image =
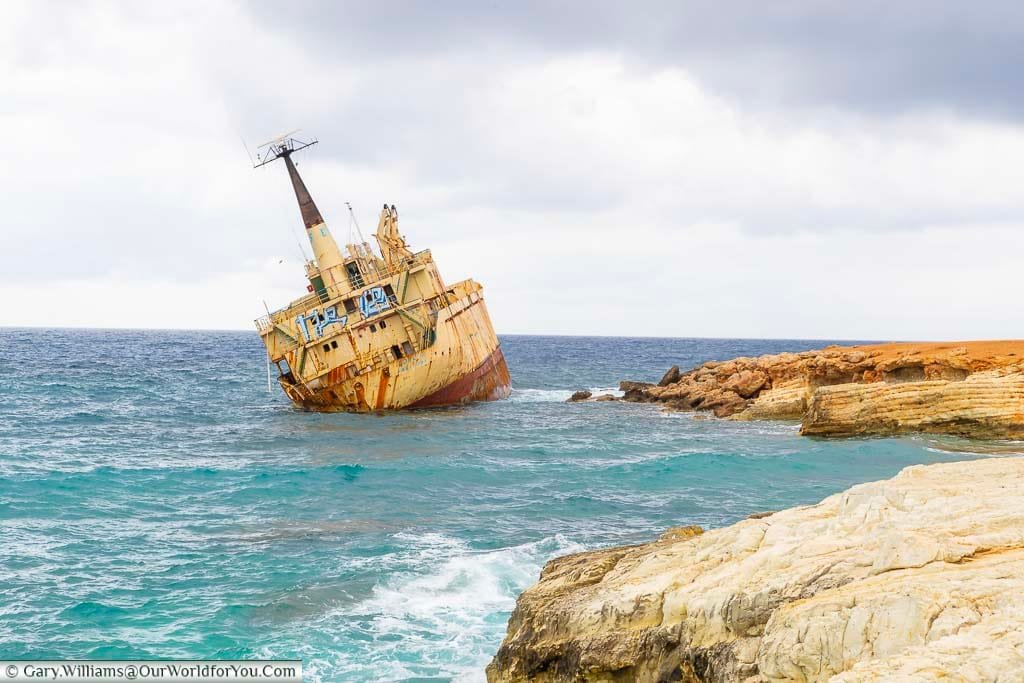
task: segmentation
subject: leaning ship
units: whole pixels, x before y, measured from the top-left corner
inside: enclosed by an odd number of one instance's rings
[[[292,402],[305,410],[365,412],[457,404],[505,398],[510,393],[510,375],[484,301],[481,285],[470,279],[446,286],[429,251],[412,252],[399,232],[396,207],[384,205],[376,233],[379,255],[364,240],[340,250],[291,159],[293,153],[311,144],[282,137],[272,143],[258,165],[284,159],[314,256],[305,266],[309,294],[255,321],[271,362],[278,369],[278,382]]]

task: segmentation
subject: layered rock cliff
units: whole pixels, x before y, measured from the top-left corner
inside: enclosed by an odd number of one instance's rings
[[[875,681],[903,680],[1024,681],[1024,457],[909,467],[891,480],[860,485],[811,506],[791,509],[704,533],[694,526],[673,530],[652,543],[582,553],[552,560],[543,570],[539,582],[520,595],[504,641],[487,670],[488,681]]]
[[[841,436],[922,431],[988,438],[1010,438],[1024,435],[1024,341],[944,343],[908,343],[826,348],[822,350],[738,358],[724,362],[709,362],[683,374],[673,367],[658,385],[623,381],[624,400],[658,402],[673,410],[712,411],[716,416],[740,419],[802,419],[802,434]]]

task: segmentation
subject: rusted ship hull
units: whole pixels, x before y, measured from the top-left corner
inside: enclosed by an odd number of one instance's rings
[[[502,352],[499,346],[481,366],[468,375],[409,406],[415,408],[461,404],[469,402],[499,400],[507,397],[510,392],[510,375]]]
[[[334,368],[318,378],[299,384],[281,378],[281,385],[294,404],[302,409],[329,412],[369,412],[453,405],[507,398],[510,392],[510,374],[480,291],[476,290],[439,312],[435,344],[419,352],[352,378],[347,377],[340,368]]]
[[[359,239],[340,250],[290,156],[314,144],[285,136],[271,141],[260,166],[276,159],[284,159],[313,254],[305,266],[309,294],[255,321],[270,361],[278,368],[280,385],[293,403],[306,410],[361,413],[457,404],[505,398],[510,392],[509,372],[483,298],[483,287],[472,278],[447,286],[429,250],[412,251],[398,227],[397,207],[384,204],[376,232],[379,254],[364,240],[352,213],[351,220]]]

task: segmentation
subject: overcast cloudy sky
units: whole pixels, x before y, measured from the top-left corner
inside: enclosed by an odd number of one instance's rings
[[[383,201],[399,206],[403,231],[415,249],[430,247],[450,283],[469,275],[482,282],[499,333],[903,339],[1021,337],[1024,314],[1024,3],[848,2],[443,3],[19,2],[0,2],[0,244],[0,325],[245,329],[267,304],[276,308],[305,291],[298,245],[302,224],[282,165],[251,170],[244,148],[296,127],[321,141],[299,158],[307,184],[338,237],[348,235],[347,200],[367,234]]]

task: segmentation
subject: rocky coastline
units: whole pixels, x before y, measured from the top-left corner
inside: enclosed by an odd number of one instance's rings
[[[549,561],[536,584],[520,594],[506,637],[486,672],[491,683],[521,681],[744,681],[992,681],[1024,680],[1024,457],[1015,456],[909,467],[890,480],[859,485],[812,505],[755,516],[726,528],[706,531],[692,525],[671,529],[651,543],[584,552]],[[989,439],[1024,438],[1024,341],[949,343],[901,343],[844,347],[707,362],[684,373],[673,366],[658,383],[623,381],[621,398],[577,393],[570,401],[616,400],[657,404],[666,410],[708,412],[720,418],[799,420],[802,435],[829,437],[874,436],[921,432]]]
[[[912,432],[942,433],[977,438],[1018,438],[1024,436],[1024,341],[998,341],[994,342],[902,343],[844,347],[834,346],[819,350],[707,362],[685,373],[673,366],[657,384],[623,381],[620,386],[625,401],[658,403],[670,411],[708,411],[719,417],[744,420],[776,419],[801,421],[801,434],[820,436],[885,435]]]
[[[890,480],[859,485],[815,504],[748,519],[728,527],[705,532],[697,527],[674,528],[652,543],[586,552],[554,559],[544,567],[539,581],[519,596],[505,639],[487,670],[488,681],[833,681],[837,682],[911,680],[999,681],[1024,680],[1024,487],[1024,458],[1010,457],[909,467]]]

